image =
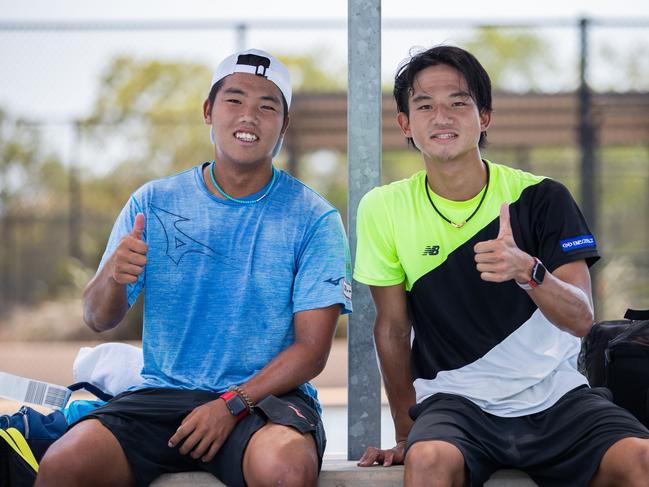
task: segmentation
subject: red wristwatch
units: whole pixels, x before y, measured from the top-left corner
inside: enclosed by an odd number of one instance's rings
[[[237,421],[239,421],[248,415],[249,411],[248,407],[245,401],[236,393],[232,391],[228,391],[223,393],[219,398],[224,400],[231,414],[237,418]]]

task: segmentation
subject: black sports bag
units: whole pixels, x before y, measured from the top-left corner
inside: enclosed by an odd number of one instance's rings
[[[583,340],[578,362],[579,369],[588,379],[592,387],[605,386],[611,390],[614,402],[632,413],[644,424],[649,427],[649,310],[628,310],[625,314],[626,320],[596,322],[589,333]]]

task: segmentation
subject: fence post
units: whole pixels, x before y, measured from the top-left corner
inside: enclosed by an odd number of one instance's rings
[[[235,28],[236,36],[236,50],[241,51],[245,50],[247,45],[247,38],[248,28],[245,23],[238,23]]]
[[[68,219],[69,241],[69,255],[74,258],[82,260],[81,239],[81,229],[82,207],[80,177],[81,125],[81,121],[74,121],[74,129],[73,146],[71,152],[71,158],[68,170],[69,184],[69,212]]]
[[[581,206],[587,221],[594,233],[597,228],[597,216],[595,196],[596,181],[598,175],[595,160],[595,132],[593,120],[591,93],[588,83],[588,39],[589,19],[582,18],[579,23],[580,27],[580,83],[578,91],[579,121],[579,141],[581,157]]]
[[[349,184],[348,225],[352,258],[356,250],[356,213],[359,201],[366,192],[380,183],[381,151],[381,75],[380,71],[381,35],[381,17],[380,0],[348,0],[348,66],[349,72],[348,101],[348,162]],[[354,282],[354,311],[350,316],[348,330],[349,369],[348,374],[348,460],[358,460],[367,446],[380,446],[380,379],[373,339],[374,308],[368,287]]]
[[[580,190],[581,207],[590,229],[597,238],[599,226],[596,196],[599,185],[599,169],[596,158],[596,135],[595,124],[593,119],[592,100],[591,92],[588,81],[588,57],[589,51],[588,38],[590,23],[589,19],[583,18],[579,20],[580,34],[580,83],[578,91],[579,129],[579,146],[581,155],[580,178]],[[591,272],[592,287],[597,301],[597,288],[596,283],[598,266],[595,273]]]

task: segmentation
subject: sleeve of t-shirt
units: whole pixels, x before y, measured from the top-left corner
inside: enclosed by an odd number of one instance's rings
[[[547,186],[540,201],[534,208],[536,212],[536,231],[539,243],[539,258],[550,272],[567,263],[584,259],[589,267],[599,259],[599,255],[595,239],[591,232],[581,211],[567,188],[560,183],[548,179],[539,184]]]
[[[143,212],[143,206],[141,202],[138,202],[134,194],[128,201],[121,211],[114,224],[105,250],[99,265],[97,273],[102,269],[106,262],[113,254],[122,238],[131,233],[134,223],[137,214]],[[129,308],[135,302],[144,286],[146,275],[146,265],[144,270],[135,283],[127,284],[127,297]],[[145,212],[145,228],[141,239],[146,242],[147,215]]]
[[[380,286],[389,286],[402,283],[405,279],[405,273],[398,257],[395,243],[392,219],[380,192],[380,188],[375,188],[364,196],[359,204],[357,215],[357,245],[354,272],[354,279],[364,284]]]
[[[339,212],[332,210],[319,219],[313,226],[307,234],[299,252],[293,292],[293,313],[307,310],[327,307],[336,304],[342,304],[342,313],[348,313],[352,311],[351,293],[351,263],[349,249],[346,235]]]

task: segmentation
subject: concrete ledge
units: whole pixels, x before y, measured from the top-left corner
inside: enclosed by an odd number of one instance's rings
[[[318,484],[319,487],[401,487],[403,479],[403,466],[398,466],[386,468],[379,466],[367,468],[357,467],[354,461],[325,459]],[[152,483],[150,487],[224,487],[224,484],[208,473],[202,472],[189,472],[174,474],[165,474]],[[516,470],[499,470],[485,483],[485,487],[538,487],[524,472]]]
[[[517,470],[511,470],[500,470],[494,473],[484,485],[487,487],[539,487],[528,475],[521,471]]]

